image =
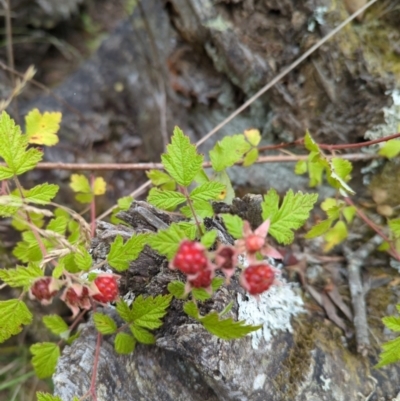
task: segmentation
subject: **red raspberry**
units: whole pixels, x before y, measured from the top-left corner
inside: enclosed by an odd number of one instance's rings
[[[206,288],[210,286],[212,281],[212,271],[210,270],[201,270],[194,279],[190,280],[189,281],[189,282],[192,287],[199,288]]]
[[[249,266],[242,274],[240,280],[242,285],[250,294],[254,295],[259,294],[267,290],[272,284],[275,278],[275,274],[271,266],[267,264],[258,264]]]
[[[65,301],[72,306],[78,306],[84,299],[88,297],[89,292],[87,287],[83,287],[81,295],[79,297],[73,288],[68,288],[68,289],[65,294]]]
[[[246,237],[245,240],[245,247],[248,252],[252,253],[260,251],[265,243],[265,239],[257,235],[253,234],[252,234]]]
[[[113,301],[117,298],[118,294],[118,286],[116,278],[110,274],[103,274],[98,276],[94,281],[94,283],[100,292],[101,293],[93,295],[93,299],[101,303],[105,303]]]
[[[208,263],[207,257],[205,253],[205,249],[200,243],[187,240],[182,241],[176,254],[171,264],[172,268],[178,269],[185,274],[195,274],[199,272],[207,267]]]
[[[46,278],[41,278],[35,281],[32,286],[30,290],[31,294],[38,300],[42,301],[43,300],[50,300],[57,292],[58,291],[54,291],[50,292],[50,288],[49,287],[52,280],[50,277],[44,277]]]

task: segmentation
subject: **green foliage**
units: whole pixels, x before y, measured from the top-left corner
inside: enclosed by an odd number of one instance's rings
[[[171,295],[151,297],[144,298],[141,294],[140,296],[138,296],[130,307],[122,300],[118,302],[116,308],[117,312],[123,320],[129,324],[129,328],[133,334],[134,340],[126,336],[119,336],[118,345],[115,345],[116,350],[120,350],[124,353],[126,353],[128,349],[135,347],[135,340],[144,344],[153,344],[155,341],[154,335],[149,331],[159,328],[162,324],[161,320],[166,313],[172,299]]]
[[[57,315],[49,315],[43,317],[43,322],[45,325],[53,334],[62,336],[66,333],[69,334],[69,327],[61,317]]]
[[[229,340],[241,338],[254,331],[261,329],[262,325],[255,326],[253,325],[246,325],[244,321],[235,322],[232,318],[222,319],[220,315],[216,312],[211,312],[205,316],[201,316],[195,303],[191,301],[184,304],[184,311],[191,317],[203,324],[206,330],[220,338],[225,340]]]
[[[94,322],[96,328],[101,334],[106,335],[114,334],[117,330],[117,326],[114,320],[110,317],[104,314],[97,312],[93,314],[93,318]]]
[[[36,394],[37,398],[37,401],[63,401],[60,397],[51,395],[51,394],[41,392],[37,392]],[[75,401],[74,399],[73,401]]]
[[[230,234],[231,234],[233,238],[237,239],[242,237],[243,233],[243,221],[240,217],[236,215],[226,214],[222,214],[219,216],[221,216],[224,222],[224,224],[229,233]]]
[[[147,199],[148,202],[157,207],[164,210],[173,211],[179,205],[186,202],[186,197],[182,194],[178,192],[161,190],[157,188],[152,188],[149,192]]]
[[[133,336],[126,333],[121,332],[117,334],[115,339],[114,344],[115,349],[118,354],[129,354],[134,351],[136,345],[136,341],[134,337]]]
[[[322,182],[323,173],[325,172],[328,183],[334,188],[338,190],[343,195],[355,193],[354,192],[347,183],[350,178],[350,174],[352,170],[352,164],[347,160],[335,157],[331,158],[326,157],[319,147],[308,132],[306,132],[304,143],[306,149],[310,152],[308,158],[307,162],[300,161],[296,164],[295,171],[296,174],[303,174],[308,171],[310,180],[309,183],[310,187],[314,187],[320,185]]]
[[[379,155],[383,156],[389,159],[391,159],[399,155],[400,153],[400,140],[398,139],[393,139],[384,143],[382,147],[381,147],[379,151]]]
[[[23,287],[25,291],[28,290],[33,280],[39,277],[43,276],[43,271],[38,265],[34,263],[30,263],[27,267],[23,266],[18,266],[14,269],[12,268],[4,269],[0,269],[0,279],[5,283],[11,287]]]
[[[168,260],[171,260],[176,253],[179,247],[180,242],[187,237],[184,231],[180,228],[178,224],[174,223],[167,229],[158,231],[157,234],[153,235],[148,238],[148,244],[155,250],[161,254],[166,256]]]
[[[205,233],[201,238],[201,243],[206,247],[204,248],[209,248],[214,244],[217,237],[218,232],[214,229]]]
[[[323,235],[325,240],[324,251],[328,252],[347,238],[348,234],[348,229],[347,225],[352,222],[356,212],[356,209],[352,206],[347,206],[345,202],[341,200],[337,200],[333,198],[328,198],[321,204],[321,208],[326,212],[328,219],[322,221],[313,227],[311,229],[304,237],[308,239],[314,238]]]
[[[318,194],[304,194],[300,192],[294,194],[292,190],[288,191],[285,196],[280,207],[279,206],[279,196],[275,190],[271,189],[264,197],[264,200],[261,205],[262,209],[262,214],[263,220],[270,219],[271,224],[269,231],[270,235],[274,237],[279,243],[290,244],[294,239],[294,235],[293,230],[300,228],[305,223],[309,216],[310,211],[313,207],[318,198]]]
[[[218,172],[232,166],[241,160],[247,151],[248,152],[251,148],[251,144],[246,140],[245,135],[239,134],[228,137],[225,137],[215,145],[213,149],[209,153],[213,169]]]
[[[51,377],[55,371],[56,365],[60,355],[60,349],[58,345],[54,343],[46,342],[33,344],[30,348],[30,350],[33,355],[32,360],[32,364],[37,376],[41,378]]]
[[[119,199],[118,199],[117,203],[117,207],[113,209],[112,215],[110,218],[110,222],[113,224],[126,224],[126,223],[119,219],[116,215],[120,212],[129,210],[129,209],[131,205],[134,200],[132,196],[127,196]]]
[[[400,359],[400,337],[398,337],[381,345],[383,350],[380,355],[380,359],[379,363],[374,367],[379,368],[387,365],[398,362]],[[400,317],[394,316],[390,316],[388,317],[384,317],[382,320],[385,326],[389,329],[395,332],[400,332]],[[399,312],[400,310],[400,305],[395,306]]]
[[[0,344],[12,336],[17,334],[21,332],[23,325],[27,325],[31,323],[33,317],[31,313],[24,302],[18,299],[10,299],[12,300],[0,301]]]
[[[10,117],[7,113],[3,111],[0,116],[0,157],[5,160],[6,166],[0,166],[0,180],[8,179],[26,172],[33,169],[42,158],[42,153],[36,149],[32,148],[28,149],[28,137],[22,134],[20,129]]]
[[[44,112],[42,115],[38,109],[34,109],[28,113],[25,118],[26,133],[29,143],[41,145],[52,146],[58,143],[60,138],[56,135],[59,129],[62,116],[61,112]]]
[[[139,235],[134,235],[127,241],[123,244],[123,239],[119,234],[115,239],[111,245],[110,251],[107,256],[107,260],[110,265],[115,269],[120,272],[126,270],[129,266],[129,262],[137,258],[144,247],[149,238],[148,234],[137,234]]]
[[[171,142],[167,147],[167,153],[161,156],[162,162],[166,170],[173,179],[181,186],[186,187],[190,185],[198,173],[201,169],[203,161],[203,156],[198,154],[195,146],[191,144],[189,138],[183,134],[183,132],[177,127],[175,127]]]
[[[75,196],[76,200],[82,203],[91,203],[95,196],[102,195],[106,192],[106,184],[103,178],[99,177],[95,178],[92,187],[87,178],[83,175],[76,174],[72,174],[70,186],[77,195]]]
[[[154,186],[159,187],[163,190],[175,191],[176,189],[176,181],[173,179],[166,173],[159,170],[151,170],[147,172],[146,173],[146,174],[149,179]]]

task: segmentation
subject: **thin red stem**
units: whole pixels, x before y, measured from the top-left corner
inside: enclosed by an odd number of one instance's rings
[[[93,193],[93,197],[91,202],[90,205],[90,209],[91,229],[91,235],[93,239],[95,235],[96,225],[96,210],[95,197],[94,190],[95,182],[95,178],[93,174],[91,174],[90,178],[91,188]]]

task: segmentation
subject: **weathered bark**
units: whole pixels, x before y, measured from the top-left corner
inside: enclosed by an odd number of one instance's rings
[[[200,306],[201,313],[205,314],[212,309],[220,311],[231,301],[235,302],[230,316],[236,319],[245,319],[253,323],[264,323],[263,329],[253,336],[231,342],[220,340],[210,334],[198,323],[183,313],[181,300],[174,300],[161,328],[156,334],[157,341],[155,346],[137,346],[133,354],[126,356],[117,355],[112,348],[113,338],[106,337],[101,347],[96,389],[98,401],[175,400],[225,400],[279,401],[312,400],[335,401],[341,399],[357,400],[359,393],[367,396],[372,390],[373,380],[377,381],[375,396],[387,399],[396,396],[397,384],[400,379],[400,367],[394,367],[372,372],[371,367],[376,361],[357,356],[344,341],[339,329],[317,317],[305,313],[301,300],[289,284],[273,288],[258,301],[245,295],[234,276],[230,286],[221,288],[213,298]],[[97,333],[90,321],[84,328],[79,339],[70,347],[65,348],[54,377],[55,393],[66,401],[77,395],[85,394],[90,385]],[[128,271],[123,274],[121,289],[123,296],[128,293],[150,295],[166,294],[166,286],[171,280],[179,278],[179,273],[169,271],[166,260],[147,247],[139,258],[130,264]],[[138,202],[119,216],[133,225],[133,231],[125,227],[115,227],[107,223],[100,223],[97,237],[93,242],[92,253],[95,263],[100,263],[106,257],[110,242],[118,234],[128,237],[134,232],[153,231],[171,222],[171,216],[147,206],[144,202]],[[256,214],[259,203],[257,198],[248,197],[244,202],[237,202],[243,212],[248,209],[247,216]],[[118,320],[115,310],[108,308],[103,311]],[[290,324],[290,317],[295,317],[294,326]]]

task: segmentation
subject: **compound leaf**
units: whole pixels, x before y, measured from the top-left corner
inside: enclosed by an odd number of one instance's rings
[[[44,378],[52,376],[55,370],[60,353],[60,349],[58,345],[54,343],[46,342],[33,344],[30,348],[30,350],[33,355],[32,360],[32,364],[36,373],[39,378]]]

